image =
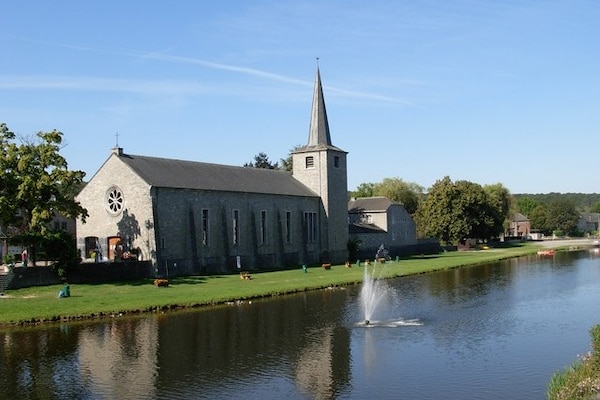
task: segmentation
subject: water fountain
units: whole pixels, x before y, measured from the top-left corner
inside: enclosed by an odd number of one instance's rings
[[[356,324],[356,326],[371,327],[385,327],[412,326],[423,325],[418,319],[408,319],[374,320],[376,310],[383,311],[380,309],[395,297],[392,289],[382,277],[382,274],[386,266],[385,261],[390,259],[387,251],[382,244],[376,254],[372,267],[365,261],[364,270],[364,276],[359,297],[361,309],[363,313],[364,319]]]
[[[389,292],[389,288],[385,281],[375,276],[377,264],[376,261],[371,268],[368,264],[365,264],[364,271],[364,276],[360,294],[360,302],[364,318],[364,325],[370,325],[378,305],[388,298]]]

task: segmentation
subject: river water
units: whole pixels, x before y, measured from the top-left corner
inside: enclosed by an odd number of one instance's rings
[[[545,257],[532,256],[490,264],[391,280],[388,301],[378,306],[374,320],[410,323],[364,325],[358,286],[303,293],[276,298],[156,315],[117,318],[107,321],[65,324],[0,332],[0,399],[405,399],[546,399],[546,386],[552,374],[568,366],[590,350],[589,328],[600,322],[600,254],[588,250]],[[402,268],[399,262],[386,268]]]

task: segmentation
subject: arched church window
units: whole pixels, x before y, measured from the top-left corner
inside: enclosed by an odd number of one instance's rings
[[[109,212],[113,214],[118,214],[122,211],[124,204],[124,199],[122,191],[117,187],[111,187],[106,194],[106,207]]]

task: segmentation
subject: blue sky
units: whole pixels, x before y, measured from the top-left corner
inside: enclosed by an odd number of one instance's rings
[[[600,192],[600,23],[600,2],[595,0],[541,1],[494,0],[302,1],[200,1],[190,0],[168,1],[40,1],[23,0],[1,3],[0,120],[18,134],[29,138],[38,131],[59,130],[64,133],[65,147],[61,150],[71,169],[84,170],[89,180],[108,157],[117,140],[126,153],[242,166],[262,151],[274,162],[286,157],[293,146],[306,144],[317,56],[321,72],[333,144],[348,152],[349,191],[361,184],[396,177],[428,188],[443,176],[483,184],[501,183],[513,193]]]

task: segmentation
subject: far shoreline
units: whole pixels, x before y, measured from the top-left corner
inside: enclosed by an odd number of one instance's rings
[[[0,326],[2,330],[84,321],[104,320],[122,316],[145,315],[220,305],[233,304],[294,293],[360,284],[363,279],[364,267],[333,265],[330,270],[314,267],[304,273],[300,270],[291,270],[264,272],[251,272],[251,280],[241,280],[237,274],[209,276],[177,277],[169,280],[169,288],[152,287],[152,279],[132,282],[120,282],[96,285],[92,284],[77,285],[72,288],[72,298],[58,299],[56,295],[63,285],[35,287],[7,291],[0,299]],[[594,239],[573,239],[514,243],[510,246],[485,250],[449,252],[424,256],[414,256],[386,263],[382,278],[388,279],[476,265],[535,254],[542,248],[551,248],[561,251],[576,251],[595,246]]]

